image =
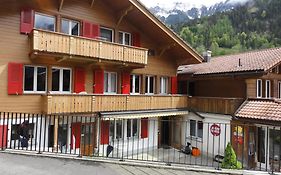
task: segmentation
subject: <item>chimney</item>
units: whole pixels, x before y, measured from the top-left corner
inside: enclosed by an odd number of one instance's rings
[[[204,61],[206,62],[210,62],[211,58],[211,56],[212,52],[208,50],[204,52],[203,53]]]

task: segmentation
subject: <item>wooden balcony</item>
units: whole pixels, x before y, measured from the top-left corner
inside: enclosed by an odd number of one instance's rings
[[[156,95],[157,96],[138,95],[134,96],[124,95],[48,95],[43,97],[43,112],[47,114],[77,113],[105,112],[116,111],[144,110],[164,109],[187,108],[188,98],[187,96],[171,95],[164,96],[160,96]]]
[[[66,35],[61,33],[45,31],[41,30],[33,30],[31,37],[31,53],[34,55],[46,54],[55,56],[56,57],[61,57],[61,60],[74,59],[84,60],[91,61],[107,61],[120,62],[123,64],[135,64],[141,67],[145,66],[147,63],[148,51],[147,49],[129,46],[125,46],[120,44],[114,43],[93,39],[85,38],[83,37]]]
[[[244,100],[241,98],[230,98],[212,97],[189,97],[188,100],[189,104],[188,102],[189,109],[193,110],[197,112],[215,113],[220,114],[230,115],[234,114],[239,107],[243,102]]]

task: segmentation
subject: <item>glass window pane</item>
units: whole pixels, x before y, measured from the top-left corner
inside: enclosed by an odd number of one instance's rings
[[[122,44],[123,44],[123,32],[119,32],[119,43]]]
[[[149,87],[150,85],[149,92],[150,93],[154,93],[154,77],[150,77],[150,83]]]
[[[127,121],[127,137],[132,137],[132,129],[131,131],[132,128],[131,122],[132,124],[132,122],[129,118]]]
[[[70,24],[69,20],[62,20],[61,28],[61,32],[66,34],[70,34],[69,31],[69,22]]]
[[[150,93],[148,91],[149,81],[149,77],[146,77],[145,80],[145,84],[146,82],[145,87],[145,93]]]
[[[111,87],[110,92],[115,92],[113,93],[117,92],[116,89],[116,80],[117,78],[115,73],[111,73],[111,78],[110,82],[111,80],[110,84],[111,82]]]
[[[51,31],[55,31],[55,18],[53,17],[39,14],[35,14],[35,28],[37,29],[41,29]]]
[[[130,34],[127,34],[126,32],[125,37],[125,43],[123,44],[127,45],[130,45]]]
[[[122,138],[122,120],[117,120],[116,123],[116,139],[118,139]]]
[[[199,138],[203,138],[203,122],[202,121],[198,121],[198,126],[197,135]]]
[[[134,93],[133,88],[134,90],[133,78],[134,80],[134,75],[130,75],[130,92],[133,93]]]
[[[80,26],[79,22],[72,21],[71,32],[72,35],[79,36],[79,28]]]
[[[112,42],[113,35],[113,31],[109,29],[102,28],[100,29],[101,37],[101,38],[107,41]]]
[[[64,68],[63,73],[63,91],[65,91],[69,92],[70,91],[70,87],[71,75],[71,71],[69,70],[65,70]]]
[[[194,120],[190,120],[190,135],[195,137],[196,135],[196,121]]]
[[[115,139],[114,130],[114,121],[111,120],[110,123],[110,136],[111,140],[114,139]]]
[[[140,77],[141,76],[137,75],[135,77],[135,93],[140,93]]]
[[[53,68],[52,71],[52,91],[59,91],[60,77],[60,70],[58,69]]]
[[[42,67],[38,67],[37,70],[37,91],[46,91],[46,80],[47,72],[46,68]]]
[[[138,120],[137,119],[133,119],[132,121],[133,125],[132,130],[133,128],[133,133],[132,133],[134,137],[138,136]]]
[[[104,92],[109,92],[108,89],[108,73],[104,73]]]
[[[24,91],[33,91],[34,83],[34,67],[26,66],[25,65],[25,70],[24,85]]]

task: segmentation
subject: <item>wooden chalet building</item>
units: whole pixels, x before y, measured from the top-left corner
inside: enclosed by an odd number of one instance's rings
[[[138,140],[145,141],[155,136],[155,142],[141,145],[151,147],[175,143],[171,140],[180,134],[174,133],[166,142],[161,133],[167,130],[161,127],[161,123],[150,124],[150,120],[157,120],[165,116],[173,118],[188,114],[187,106],[188,102],[187,95],[177,95],[177,68],[181,65],[200,63],[204,59],[200,55],[163,24],[154,16],[138,0],[85,0],[1,0],[0,5],[0,83],[0,111],[7,112],[2,117],[7,118],[8,112],[22,113],[34,132],[38,123],[31,122],[26,114],[43,114],[51,117],[35,120],[49,126],[44,128],[46,140],[48,147],[56,147],[63,141],[59,140],[65,137],[67,144],[74,149],[80,149],[83,135],[93,135],[98,141],[91,139],[87,144],[87,154],[91,154],[101,145],[104,150],[108,144],[121,137],[125,138],[134,137]],[[18,143],[13,139],[17,126],[21,124],[23,120],[19,120],[21,115],[17,114],[7,123],[1,124],[0,132],[7,137],[1,144],[3,148],[9,141],[12,146]],[[90,116],[96,118],[91,121],[81,121],[77,116]],[[67,118],[60,118],[60,115],[71,117],[76,116],[76,120],[71,122]],[[10,128],[7,134],[3,128]],[[103,118],[110,119],[105,121],[99,121]],[[114,120],[122,119],[121,123]],[[61,125],[67,122],[67,125]]]
[[[189,113],[186,117],[191,118],[198,122],[209,120],[216,118],[221,118],[221,122],[226,121],[231,122],[231,131],[227,131],[231,138],[229,139],[237,153],[240,161],[244,161],[244,166],[248,168],[273,169],[280,172],[280,131],[280,126],[281,108],[280,104],[281,94],[281,48],[268,49],[211,58],[207,56],[208,61],[201,64],[193,65],[180,66],[178,73],[179,85],[179,91],[183,94],[187,94],[190,96],[189,107],[195,113]],[[199,114],[205,118],[200,117],[195,114]],[[205,129],[202,133],[208,133]],[[226,117],[231,115],[231,118]]]

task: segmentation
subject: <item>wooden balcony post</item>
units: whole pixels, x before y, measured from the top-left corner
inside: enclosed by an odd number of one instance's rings
[[[59,121],[58,116],[55,116],[54,125],[54,140],[53,144],[54,142],[53,148],[54,146],[54,150],[57,150],[58,144],[58,130],[59,126],[58,128],[59,124]],[[47,129],[46,127],[45,129]]]
[[[74,38],[72,37],[70,37],[69,42],[69,55],[73,55],[74,53]]]
[[[96,108],[96,100],[95,96],[92,96],[92,105],[91,112],[92,112],[96,111],[95,106]]]
[[[39,32],[37,30],[33,30],[33,50],[39,50]]]
[[[47,96],[47,101],[46,108],[46,112],[47,114],[51,114],[52,112],[52,107],[53,109],[52,105],[53,101],[52,96]]]

